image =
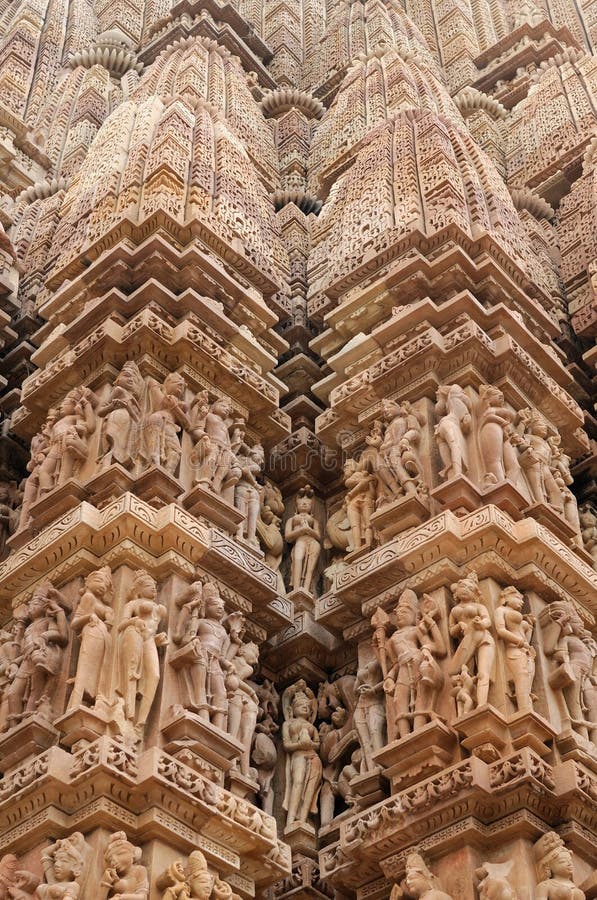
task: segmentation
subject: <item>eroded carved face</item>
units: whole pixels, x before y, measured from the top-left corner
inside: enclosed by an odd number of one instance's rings
[[[222,619],[225,614],[225,607],[223,599],[220,596],[216,587],[211,585],[205,585],[203,591],[203,595],[205,603],[205,612],[207,617],[210,618]]]
[[[556,848],[548,858],[547,863],[551,869],[552,875],[561,877],[572,878],[573,872],[573,865],[572,856],[566,845],[562,844]]]
[[[295,717],[305,719],[309,719],[311,709],[309,701],[306,695],[302,693],[298,693],[295,697],[292,704],[292,709]]]
[[[406,602],[399,602],[395,610],[395,616],[398,627],[403,627],[416,624],[416,611]]]
[[[117,841],[106,849],[105,857],[107,865],[114,868],[121,875],[127,871],[133,864],[135,860],[135,848],[129,842],[123,841]]]
[[[312,501],[310,497],[304,495],[297,498],[296,503],[296,509],[298,513],[310,513],[312,509]]]

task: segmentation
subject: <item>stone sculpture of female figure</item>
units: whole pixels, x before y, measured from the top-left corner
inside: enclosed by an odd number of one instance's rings
[[[509,477],[515,480],[518,467],[515,450],[509,441],[509,433],[516,413],[506,407],[503,394],[497,387],[483,383],[479,388],[479,402],[477,410],[479,425],[479,444],[483,466],[482,477],[484,488],[500,483]]]
[[[321,550],[321,533],[319,524],[313,514],[313,491],[309,486],[300,490],[296,502],[296,512],[286,521],[285,534],[286,541],[294,545],[291,554],[291,585],[293,590],[301,589],[311,591],[316,566]]]
[[[103,898],[109,897],[115,900],[148,900],[149,892],[149,884],[146,867],[139,863],[141,856],[141,849],[131,843],[124,832],[120,831],[110,836],[104,855],[106,867],[102,877]],[[101,893],[97,896],[102,897]]]
[[[251,748],[252,741],[257,721],[259,706],[259,699],[254,688],[248,680],[252,674],[259,661],[259,649],[257,644],[252,642],[241,644],[231,662],[232,667],[226,678],[226,685],[228,697],[228,732],[243,744],[243,751],[240,762],[241,774],[249,776]]]
[[[134,576],[118,630],[119,635],[118,648],[119,678],[118,692],[124,701],[125,716],[141,731],[145,724],[154,700],[160,676],[160,666],[157,648],[167,643],[167,635],[158,632],[159,623],[166,614],[166,607],[157,602],[157,586],[155,580],[143,570],[138,570]],[[137,709],[137,697],[141,698]]]
[[[287,812],[287,828],[295,822],[306,823],[310,813],[316,813],[318,796],[321,786],[323,768],[319,754],[320,739],[317,728],[313,725],[317,712],[317,702],[315,696],[302,678],[285,690],[282,699],[284,718],[282,729],[282,739],[286,754],[284,808]]]
[[[543,835],[534,845],[534,853],[539,881],[535,890],[534,900],[585,900],[585,893],[575,886],[573,879],[573,864],[571,852],[565,845],[559,835],[552,831]]]
[[[344,465],[344,482],[347,489],[344,502],[348,519],[350,524],[352,537],[352,550],[359,550],[365,547],[370,547],[373,542],[373,530],[371,524],[371,517],[375,510],[376,492],[376,477],[368,472],[363,466],[353,459],[348,459]]]
[[[438,388],[435,410],[436,414],[441,417],[434,431],[444,468],[439,472],[440,476],[446,479],[452,479],[460,476],[468,471],[468,454],[466,438],[470,431],[471,423],[471,401],[462,388],[456,384],[442,385]]]
[[[532,710],[533,706],[531,690],[534,678],[536,653],[530,642],[533,631],[534,618],[522,614],[524,596],[514,587],[506,587],[500,593],[500,604],[495,611],[494,618],[497,635],[503,642],[505,647],[506,667],[510,680],[514,687],[514,692],[518,711]]]
[[[548,440],[549,428],[543,416],[536,410],[522,410],[519,414],[520,425],[523,431],[515,435],[513,439],[518,449],[520,465],[524,472],[533,503],[549,503],[558,513],[563,514],[564,508],[561,492],[557,484],[552,471],[552,448]]]
[[[135,362],[126,361],[116,378],[109,397],[106,402],[98,406],[97,416],[103,419],[100,448],[100,465],[104,468],[115,462],[128,469],[132,468],[136,455],[136,429],[141,417],[141,398],[144,386],[143,378]]]
[[[470,573],[459,581],[450,586],[456,605],[451,609],[449,617],[449,629],[451,636],[460,641],[450,663],[450,675],[457,675],[461,670],[461,666],[466,665],[470,670],[474,664],[476,675],[476,708],[487,703],[490,683],[495,656],[495,642],[491,632],[491,620],[484,604],[476,573]]]
[[[69,391],[60,404],[56,417],[48,431],[48,450],[40,466],[38,474],[40,498],[56,487],[61,485],[71,478],[76,478],[83,463],[87,457],[89,439],[95,428],[96,420],[95,408],[97,404],[97,399],[94,393],[85,386]]]
[[[371,771],[376,768],[372,757],[375,752],[384,746],[384,735],[386,719],[382,672],[377,659],[372,659],[360,665],[357,671],[355,683],[355,692],[358,698],[354,710],[353,719],[361,747],[365,771]]]
[[[69,710],[83,703],[84,699],[88,699],[92,704],[97,700],[103,678],[106,673],[105,665],[107,661],[111,643],[110,629],[113,613],[111,604],[113,587],[111,570],[107,566],[87,575],[79,603],[71,621],[72,630],[81,634],[79,656],[73,690],[68,705]]]
[[[59,840],[42,852],[42,865],[45,875],[46,883],[39,885],[34,896],[40,900],[82,900],[81,883],[84,873],[86,859],[89,849],[81,832],[76,832]]]

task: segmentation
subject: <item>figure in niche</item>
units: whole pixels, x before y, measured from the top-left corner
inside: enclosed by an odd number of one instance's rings
[[[546,503],[552,506],[555,511],[563,515],[564,510],[561,493],[552,471],[552,449],[548,441],[549,429],[544,417],[536,410],[525,409],[519,412],[518,417],[519,421],[518,432],[510,438],[517,448],[519,453],[519,462],[525,476],[531,495],[532,503]]]
[[[397,627],[390,636],[386,637],[389,620],[383,609],[379,608],[371,621],[375,628],[373,643],[384,677],[384,690],[386,694],[388,738],[393,741],[397,735],[402,738],[421,728],[436,716],[434,709],[438,694],[444,682],[443,674],[437,660],[446,656],[447,649],[437,622],[441,613],[434,599],[427,594],[423,596],[420,615],[418,598],[414,591],[407,589],[401,593],[394,614]]]
[[[347,795],[351,797],[349,786],[344,783],[341,789],[340,780],[340,775],[344,768],[350,746],[354,747],[354,741],[347,745],[346,740],[351,737],[350,733],[352,723],[348,710],[339,705],[331,714],[331,722],[323,722],[319,727],[320,745],[320,755],[323,765],[323,781],[320,794],[320,820],[322,826],[329,824],[334,817],[335,799],[338,796],[345,800]]]
[[[181,860],[176,861],[157,879],[156,886],[163,891],[162,900],[209,900],[214,889],[215,877],[209,873],[206,858],[200,851],[196,850],[190,854],[186,870]]]
[[[157,586],[155,580],[143,570],[138,570],[134,575],[118,629],[118,665],[119,677],[117,691],[123,699],[126,719],[135,725],[138,733],[142,733],[152,707],[160,677],[159,646],[165,646],[169,640],[164,632],[157,633],[159,624],[166,614],[166,607],[157,602]]]
[[[585,893],[575,886],[573,879],[573,862],[571,853],[562,840],[555,832],[547,832],[534,844],[534,854],[539,882],[535,890],[535,900],[585,900]]]
[[[179,464],[182,451],[179,436],[182,429],[189,430],[191,426],[188,407],[184,400],[186,385],[184,378],[177,372],[167,374],[162,387],[152,378],[148,386],[148,399],[150,412],[141,420],[140,457],[146,466],[162,466],[170,475],[175,475]]]
[[[0,861],[0,900],[33,900],[35,891],[40,883],[40,878],[27,870],[20,868],[18,858],[13,854],[5,854]]]
[[[582,547],[581,528],[577,500],[569,486],[574,482],[570,469],[571,458],[564,452],[561,446],[561,438],[558,434],[549,437],[548,442],[551,448],[552,454],[551,466],[555,481],[560,491],[563,507],[564,517],[576,533],[575,543]]]
[[[96,426],[96,414],[97,398],[92,391],[83,386],[69,391],[58,408],[55,419],[48,429],[48,448],[37,474],[39,486],[38,500],[42,497],[71,478],[77,478],[82,465],[88,459],[89,439]]]
[[[14,613],[17,626],[15,638],[20,643],[18,666],[7,692],[8,713],[7,724],[10,729],[25,717],[36,712],[50,719],[53,713],[51,702],[56,683],[56,677],[61,671],[65,647],[68,643],[68,626],[65,611],[66,602],[63,596],[47,581],[36,588],[30,601]]]
[[[230,636],[223,623],[226,615],[224,603],[215,584],[195,581],[176,604],[180,610],[172,639],[184,652],[179,651],[175,659],[171,661],[180,672],[183,706],[197,713],[200,718],[224,730],[227,722],[228,704],[226,685],[226,673],[234,671],[229,657],[234,655],[239,645],[232,646]]]
[[[495,611],[494,618],[496,633],[505,646],[506,667],[510,682],[513,686],[516,705],[519,712],[533,709],[533,696],[531,692],[535,673],[535,662],[536,652],[530,643],[535,620],[531,615],[523,615],[524,596],[514,587],[506,587],[500,592],[500,604]]]
[[[483,466],[482,477],[483,486],[488,488],[509,479],[516,483],[520,469],[516,456],[516,452],[510,441],[513,431],[514,412],[506,407],[503,392],[493,385],[483,384],[479,388],[479,402],[477,407],[479,444]]]
[[[191,429],[191,435],[195,443],[191,456],[191,462],[195,470],[194,483],[210,489],[232,505],[234,501],[234,488],[241,476],[241,468],[232,449],[229,430],[232,420],[233,410],[229,402],[219,398],[208,407],[206,403],[206,391],[199,396],[202,400],[195,405]]]
[[[243,752],[240,761],[241,773],[245,776],[249,776],[251,747],[257,721],[259,705],[259,699],[253,685],[248,681],[259,661],[259,649],[257,644],[253,642],[248,642],[240,645],[231,662],[232,667],[226,675],[226,685],[228,701],[228,732],[243,745]]]
[[[427,494],[427,489],[422,478],[422,469],[417,450],[421,436],[421,426],[424,420],[406,401],[399,405],[392,400],[383,400],[381,406],[382,419],[386,424],[383,441],[380,447],[378,475],[385,498],[384,503],[389,503],[396,498],[407,494],[416,493]]]
[[[69,711],[88,700],[92,706],[98,698],[102,687],[107,675],[107,664],[111,643],[110,629],[113,617],[112,602],[113,585],[111,569],[106,566],[87,576],[79,603],[71,621],[72,631],[81,633],[79,654],[73,690],[68,705]]]
[[[309,485],[299,491],[296,501],[296,512],[286,521],[285,538],[287,542],[293,544],[291,555],[291,585],[293,590],[304,590],[311,593],[317,563],[321,552],[321,530],[318,522],[313,514],[313,490]]]
[[[283,556],[284,541],[280,527],[281,519],[272,506],[268,501],[267,491],[263,498],[259,517],[256,524],[256,531],[260,545],[265,555],[264,561],[276,574],[278,593],[283,596],[286,594],[286,589],[280,569]],[[284,508],[282,504],[282,513]]]
[[[545,625],[551,621],[556,628],[547,628],[543,643],[545,654],[553,659],[556,665],[549,677],[549,684],[555,691],[559,692],[572,727],[579,735],[594,742],[597,738],[597,643],[588,630],[584,628],[581,618],[572,605],[565,601],[558,601],[548,605],[542,614],[541,621]]]
[[[144,386],[144,381],[135,362],[127,361],[123,365],[115,380],[108,400],[98,408],[97,414],[103,421],[100,444],[99,459],[101,468],[105,468],[116,462],[128,470],[132,468],[137,455],[137,431],[141,416],[141,402]]]
[[[353,459],[348,459],[344,465],[344,483],[347,489],[344,500],[345,509],[351,529],[352,541],[348,549],[356,551],[365,548],[371,547],[373,543],[373,530],[371,524],[371,517],[375,510],[377,478],[368,472],[360,463]]]
[[[105,867],[100,886],[103,890],[103,897],[118,900],[148,900],[149,892],[149,884],[146,867],[139,863],[142,854],[141,849],[129,842],[124,831],[119,831],[110,836],[104,855]]]
[[[597,569],[597,517],[594,507],[590,504],[586,504],[579,510],[579,519],[581,527],[581,534],[585,549],[590,555],[593,561],[593,567]]]
[[[355,684],[355,689],[357,700],[353,715],[354,726],[357,732],[362,752],[364,771],[373,771],[376,767],[372,755],[386,744],[384,734],[386,721],[383,676],[379,663],[377,659],[372,659],[358,667]]]
[[[262,445],[258,443],[251,447],[244,442],[244,429],[239,429],[236,438],[230,443],[240,469],[240,476],[234,487],[234,505],[244,515],[244,520],[239,526],[236,538],[243,539],[254,547],[259,548],[259,543],[257,539],[257,525],[261,503],[261,487],[258,480],[262,472],[265,461],[265,455]]]
[[[451,586],[452,595],[456,603],[451,609],[449,617],[449,627],[450,635],[459,641],[457,648],[450,662],[450,675],[457,675],[464,664],[475,673],[476,691],[475,706],[480,707],[487,703],[495,656],[495,642],[491,632],[491,620],[484,604],[477,575],[473,572]]]
[[[22,625],[17,619],[9,628],[0,629],[0,731],[4,731],[7,727],[8,713],[8,690],[18,670],[21,659]]]
[[[50,448],[50,434],[57,417],[57,410],[50,409],[45,423],[41,431],[31,440],[31,455],[26,467],[30,474],[20,485],[22,497],[18,529],[23,529],[29,526],[31,519],[30,509],[39,497],[40,491],[40,472]]]
[[[38,885],[35,896],[41,900],[82,900],[81,884],[83,880],[89,849],[81,832],[75,832],[68,837],[58,840],[54,844],[42,851],[41,858],[46,883]]]
[[[256,725],[251,759],[257,771],[257,780],[260,786],[260,794],[263,811],[272,814],[274,796],[272,788],[272,782],[277,760],[277,748],[272,736],[280,730],[276,720],[278,719],[280,697],[271,681],[265,678],[263,683],[257,686],[256,690],[259,700],[258,721]]]
[[[5,482],[0,481],[0,560],[2,560],[8,551],[6,544],[9,537],[17,529],[19,513],[14,509],[15,503],[15,495],[10,485]]]
[[[320,740],[318,731],[314,724],[317,712],[317,702],[315,696],[304,680],[300,680],[285,690],[282,699],[284,722],[282,728],[283,745],[286,752],[284,808],[287,812],[286,827],[291,826],[294,822],[306,823],[310,814],[315,814],[321,785],[323,768],[319,754]]]
[[[394,885],[390,894],[390,900],[402,900],[402,898],[412,898],[412,900],[454,900],[451,895],[444,892],[441,888],[438,878],[431,872],[420,854],[415,852],[407,856],[405,877],[399,885]]]
[[[468,472],[468,459],[467,436],[470,432],[471,424],[471,401],[462,388],[456,384],[442,385],[438,388],[435,410],[436,415],[441,417],[434,430],[441,459],[444,467],[439,473],[441,477],[447,480],[459,477]]]

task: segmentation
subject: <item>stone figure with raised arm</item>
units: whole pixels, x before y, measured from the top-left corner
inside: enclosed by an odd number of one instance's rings
[[[139,862],[142,854],[141,849],[137,847],[128,840],[125,832],[120,831],[111,835],[104,853],[105,867],[100,886],[104,892],[98,897],[114,900],[148,900],[149,894],[149,884],[146,867]]]
[[[70,835],[57,841],[42,852],[42,865],[45,877],[45,883],[38,886],[35,897],[41,900],[83,900],[81,884],[84,876],[87,858],[90,851],[81,832],[75,832]]]
[[[20,651],[13,664],[17,666],[12,682],[6,692],[8,708],[7,724],[9,728],[17,724],[22,718],[37,711],[47,716],[51,714],[51,700],[56,684],[56,677],[61,671],[65,647],[68,643],[68,626],[65,611],[65,599],[48,581],[37,587],[26,605],[17,609],[14,616],[19,629],[15,636],[20,645]]]
[[[449,671],[450,675],[457,675],[464,664],[476,673],[476,693],[475,706],[479,707],[487,703],[495,656],[495,641],[491,633],[491,621],[480,590],[478,577],[474,571],[450,586],[455,603],[450,612],[448,624],[450,635],[458,641],[458,645],[450,662]]]
[[[386,694],[388,733],[389,740],[405,737],[427,724],[435,715],[434,707],[444,680],[443,675],[437,660],[444,657],[448,651],[437,623],[439,609],[432,596],[424,595],[419,613],[419,600],[414,591],[407,589],[401,593],[394,612],[397,628],[387,637],[390,620],[380,607],[371,619],[374,626],[373,644],[384,675],[384,690]]]
[[[534,854],[539,882],[535,889],[534,900],[585,900],[585,893],[575,886],[573,879],[573,862],[571,853],[559,835],[551,830],[537,840],[534,846]]]
[[[111,569],[106,566],[86,576],[80,600],[71,620],[71,627],[74,632],[80,632],[80,644],[76,675],[68,709],[72,709],[88,700],[93,705],[102,691],[101,688],[106,680],[111,640],[110,629],[113,617],[112,602],[113,585]]]
[[[530,643],[535,619],[522,613],[524,597],[515,587],[510,586],[503,589],[500,594],[500,603],[497,607],[494,614],[495,629],[505,648],[506,667],[510,681],[513,686],[516,705],[519,712],[533,709],[533,697],[531,691],[535,673],[535,662],[536,652]]]
[[[427,489],[422,476],[422,469],[418,453],[421,434],[422,416],[413,409],[408,401],[399,404],[391,400],[383,400],[381,406],[381,418],[386,423],[383,441],[379,449],[379,468],[377,474],[381,483],[382,493],[386,495],[386,502],[390,502],[396,498],[411,493],[426,493]]]
[[[191,429],[191,435],[195,443],[191,458],[195,473],[194,484],[198,484],[210,489],[232,505],[234,501],[234,488],[241,476],[241,468],[232,449],[229,427],[232,423],[233,409],[230,403],[224,399],[217,399],[207,407],[204,399],[196,406]]]

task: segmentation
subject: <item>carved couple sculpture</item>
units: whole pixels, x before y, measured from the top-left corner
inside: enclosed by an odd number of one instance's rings
[[[392,629],[389,617],[382,608],[378,608],[371,621],[374,628],[373,644],[383,675],[383,686],[386,696],[388,739],[402,738],[419,729],[434,718],[436,699],[445,679],[437,660],[446,656],[447,649],[438,624],[440,610],[431,596],[425,594],[420,604],[414,591],[407,589],[400,594],[394,613],[396,627]]]

